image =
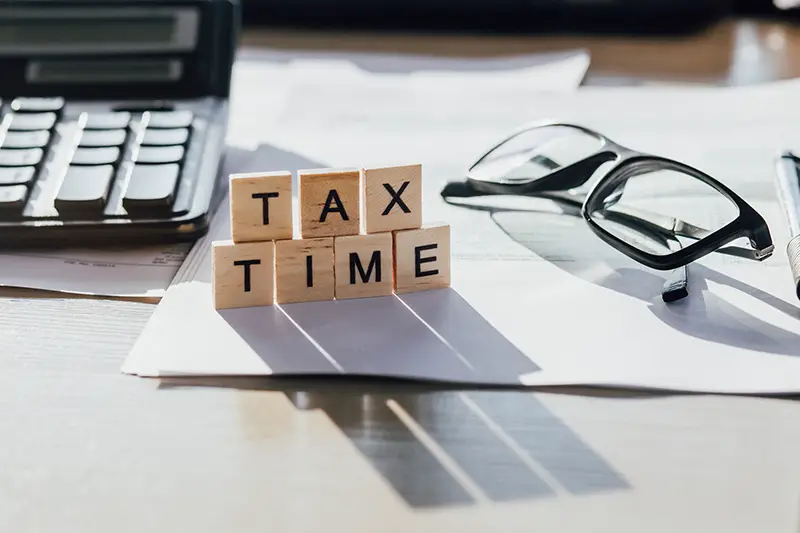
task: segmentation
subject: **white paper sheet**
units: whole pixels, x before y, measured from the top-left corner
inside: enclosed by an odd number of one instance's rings
[[[161,297],[183,261],[192,244],[188,244],[148,247],[136,249],[123,248],[116,250],[103,249],[93,250],[68,250],[57,252],[42,251],[0,252],[0,281],[2,285],[63,292],[126,297]]]

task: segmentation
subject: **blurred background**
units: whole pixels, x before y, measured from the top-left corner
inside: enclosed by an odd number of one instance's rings
[[[243,45],[313,51],[406,53],[458,57],[509,56],[583,48],[591,54],[591,67],[583,84],[602,85],[637,85],[667,82],[725,85],[747,85],[800,76],[800,4],[800,0],[243,0]]]
[[[419,0],[242,0],[245,25],[302,28],[392,30],[414,30],[460,32],[569,33],[609,34],[677,34],[701,30],[725,18],[738,17],[798,18],[794,0]]]

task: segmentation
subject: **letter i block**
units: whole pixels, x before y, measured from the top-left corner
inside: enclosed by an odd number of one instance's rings
[[[320,238],[285,240],[276,241],[276,302],[281,303],[328,300],[333,300],[335,296],[334,279],[334,239],[330,237]]]
[[[364,169],[362,182],[363,192],[364,219],[365,233],[374,233],[397,230],[419,228],[422,224],[422,172],[421,165],[413,165]]]
[[[272,305],[274,301],[274,242],[235,243],[231,241],[217,241],[213,243],[212,262],[212,278],[214,305],[216,309],[221,309]]]
[[[266,173],[233,174],[230,178],[231,235],[234,242],[253,242],[292,238],[293,234],[292,199],[292,174],[288,172],[270,172]]]
[[[451,282],[450,241],[450,225],[442,224],[440,225],[426,225],[419,229],[403,230],[394,232],[394,257],[395,293],[400,294],[449,287]]]
[[[302,238],[324,237],[346,235],[357,235],[360,231],[360,171],[356,169],[318,169],[316,170],[302,170],[298,172],[301,233]]]
[[[361,298],[393,295],[392,250],[392,233],[381,233],[379,234],[335,237],[334,242],[336,298],[340,299]]]

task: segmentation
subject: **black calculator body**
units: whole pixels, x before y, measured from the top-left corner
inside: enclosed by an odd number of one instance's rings
[[[219,189],[218,174],[224,155],[231,76],[240,24],[238,3],[229,0],[0,0],[0,249],[27,247],[70,247],[191,241],[206,233]]]

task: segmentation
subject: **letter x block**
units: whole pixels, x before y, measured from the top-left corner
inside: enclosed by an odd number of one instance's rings
[[[299,187],[300,221],[301,225],[300,232],[302,238],[323,237],[358,234],[360,230],[360,171],[356,169],[318,169],[316,170],[302,170],[298,171]]]
[[[234,242],[251,242],[290,238],[293,234],[292,195],[292,174],[288,172],[268,172],[264,173],[234,174],[230,178],[231,237]]]
[[[421,164],[413,165],[364,169],[363,181],[364,224],[366,233],[375,233],[396,230],[418,228],[422,225],[422,173]]]
[[[450,225],[442,224],[440,225],[426,225],[419,229],[405,230],[394,232],[394,246],[395,292],[399,294],[449,287],[451,282],[450,251]]]
[[[339,299],[362,298],[380,296],[388,296],[393,294],[392,251],[392,233],[380,233],[378,234],[334,237],[335,277],[335,297]]]
[[[214,303],[216,309],[248,307],[270,305],[274,303],[274,241],[246,243],[235,243],[231,241],[215,241],[212,246],[212,279]]]

